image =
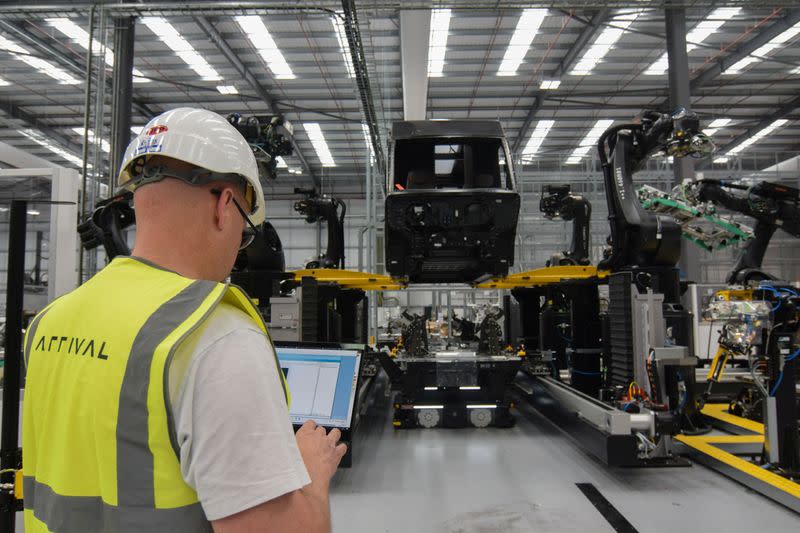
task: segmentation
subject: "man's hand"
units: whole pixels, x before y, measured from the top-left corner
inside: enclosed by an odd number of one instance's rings
[[[269,533],[276,532],[331,533],[328,485],[347,449],[346,444],[338,444],[342,432],[335,428],[326,434],[325,428],[319,427],[312,421],[307,421],[296,433],[297,444],[309,475],[312,481],[310,485],[231,516],[212,522],[215,533]]]
[[[325,428],[317,425],[312,421],[306,421],[296,433],[297,443],[313,485],[326,492],[330,481],[347,449],[347,445],[339,443],[341,432],[335,428],[326,434]]]

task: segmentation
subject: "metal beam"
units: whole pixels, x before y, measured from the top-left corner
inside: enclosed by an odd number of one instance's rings
[[[676,7],[666,7],[665,12],[665,17],[668,63],[669,95],[670,106],[673,111],[682,108],[691,113],[691,95],[689,79],[688,54],[686,48],[686,14],[684,8]],[[693,177],[692,159],[687,158],[679,158],[673,167],[675,172],[675,184],[679,183],[684,179]]]
[[[24,111],[17,105],[8,100],[0,101],[0,113],[5,114],[8,118],[22,123],[20,127],[29,127],[37,130],[42,133],[45,137],[56,141],[77,156],[82,152],[81,146],[75,143],[68,137],[48,126],[40,124],[37,118]]]
[[[784,104],[773,113],[763,118],[755,125],[748,129],[743,133],[737,136],[727,143],[722,150],[725,154],[731,149],[737,146],[761,130],[768,126],[773,122],[787,116],[800,107],[800,96],[798,96]],[[708,165],[708,159],[704,163],[704,167]]]
[[[135,17],[130,17],[114,19],[114,64],[112,84],[113,88],[112,99],[110,170],[112,174],[118,169],[125,151],[130,140],[130,136],[133,82],[132,80],[135,43]]]
[[[594,36],[599,28],[608,18],[610,14],[610,9],[602,9],[594,13],[589,23],[583,28],[575,41],[564,56],[558,66],[550,77],[553,79],[559,79],[572,68],[580,53],[585,49],[587,44]],[[519,130],[513,146],[513,153],[518,153],[536,114],[543,105],[544,99],[541,95],[536,95],[535,100],[528,113],[522,126]]]
[[[43,54],[42,59],[48,60],[55,60],[83,80],[86,75],[86,68],[82,63],[66,55],[62,51],[34,35],[30,29],[24,27],[20,24],[5,20],[0,19],[0,29],[3,29],[12,34],[24,43],[34,47]],[[155,115],[156,113],[146,105],[133,98],[132,101],[132,107],[139,113],[149,119]],[[107,84],[107,89],[113,91],[112,83],[110,79]]]
[[[251,87],[262,101],[267,105],[273,114],[282,116],[283,113],[267,90],[261,85],[253,74],[241,60],[214,25],[204,16],[194,16],[194,21],[205,33],[212,42],[216,45],[220,52]],[[316,187],[321,187],[319,178],[314,172],[297,144],[293,135],[290,139],[294,153],[300,161],[304,171],[310,175]]]
[[[669,4],[665,10],[665,19],[668,63],[669,97],[670,106],[673,111],[682,108],[691,113],[691,96],[689,75],[688,56],[686,48],[686,10],[681,7],[675,7]],[[701,274],[699,250],[687,241],[682,239],[681,247],[680,268],[687,280],[699,281]],[[681,183],[686,179],[694,180],[694,159],[687,158],[674,158],[673,171],[673,186]]]
[[[10,145],[4,142],[0,142],[0,161],[15,168],[50,168],[59,167],[56,163],[34,155],[29,152]],[[15,183],[11,188],[16,187]]]
[[[545,99],[540,95],[536,95],[527,115],[522,125],[519,130],[512,149],[512,153],[517,154],[519,153],[524,139],[536,114],[542,107]]]
[[[584,51],[588,43],[594,36],[597,31],[606,21],[609,17],[611,12],[609,9],[602,9],[594,13],[589,23],[582,30],[575,41],[564,56],[553,74],[553,79],[558,79],[568,72],[577,60],[580,53]]]
[[[763,169],[761,172],[771,172],[776,174],[783,173],[787,173],[791,172],[795,175],[800,174],[800,155],[798,155],[785,160]]]
[[[431,10],[405,10],[400,12],[401,69],[402,75],[404,120],[426,120],[428,83],[427,69],[429,48]]]
[[[375,110],[374,100],[357,17],[355,0],[342,0],[342,6],[344,14],[344,24],[354,70],[365,120],[367,124],[378,168],[381,173],[386,172],[386,165],[377,116]]]
[[[690,86],[692,90],[699,88],[718,76],[727,68],[744,58],[780,34],[789,29],[800,21],[800,9],[790,9],[785,12],[783,17],[765,29],[759,32],[751,39],[738,47],[730,54],[719,59],[692,80],[691,79]]]

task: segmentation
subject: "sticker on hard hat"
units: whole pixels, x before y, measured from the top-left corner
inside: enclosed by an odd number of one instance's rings
[[[151,136],[159,134],[168,131],[168,127],[165,125],[157,125],[148,129],[145,134],[147,136]]]
[[[160,135],[155,137],[149,138],[144,138],[140,139],[137,145],[135,152],[136,156],[147,153],[156,153],[162,151],[163,141],[163,137],[164,136]]]

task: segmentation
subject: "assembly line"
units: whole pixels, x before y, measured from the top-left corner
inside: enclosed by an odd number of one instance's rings
[[[793,120],[797,97],[770,116],[740,120],[744,133],[719,136],[732,122],[691,94],[734,65],[740,71],[800,36],[800,11],[781,6],[717,50],[701,42],[731,22],[762,16],[762,7],[641,6],[388,6],[345,0],[320,6],[252,5],[252,2],[102,3],[0,8],[0,52],[42,74],[74,84],[43,57],[58,51],[27,39],[35,60],[9,37],[32,31],[41,14],[53,32],[68,33],[73,44],[86,41],[83,157],[65,157],[77,145],[20,106],[2,109],[8,120],[28,122],[65,146],[55,163],[0,141],[0,245],[5,246],[0,532],[634,532],[796,530],[800,513],[800,277],[793,252],[800,250],[800,156],[768,166],[739,154]],[[446,54],[448,36],[466,41],[486,31],[471,21],[496,13],[495,35],[513,10],[516,27],[496,76],[513,81],[536,37],[553,38],[535,71],[538,88],[521,117],[477,98],[479,79],[463,112],[428,107],[430,81],[461,65],[474,77],[472,62]],[[615,76],[616,95],[582,106],[580,91],[556,101],[546,92],[602,68],[602,56],[620,50],[635,56],[655,37],[645,24],[656,21],[667,42],[641,76],[667,75],[665,96]],[[194,100],[175,105],[135,97],[157,58],[176,57],[210,85],[174,84]],[[389,91],[379,67],[394,62],[383,40],[397,29],[402,110],[385,110]],[[322,47],[311,56],[287,62],[277,46],[302,33],[309,44],[321,23],[337,47]],[[331,96],[304,103],[303,69],[318,68]],[[349,118],[333,86],[346,78],[358,118]],[[563,54],[559,33],[579,19],[581,28]],[[344,59],[340,74],[323,67],[322,48]],[[548,80],[539,73],[551,48],[561,59]],[[212,46],[236,74],[203,57],[202,46]],[[557,122],[582,122],[581,135],[566,129],[548,138]],[[344,170],[333,160],[366,143]],[[629,50],[615,43],[633,32],[642,42]],[[134,67],[134,44],[154,55]],[[133,37],[136,26],[146,27],[159,41]],[[95,23],[112,42],[96,48]],[[486,45],[458,44],[472,56]],[[769,99],[773,86],[746,97]],[[114,94],[110,112],[103,110],[107,89]]]

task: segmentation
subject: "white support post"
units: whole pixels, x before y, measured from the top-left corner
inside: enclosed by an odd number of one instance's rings
[[[430,10],[401,10],[400,15],[400,33],[404,120],[425,120],[427,99],[428,85],[427,69],[430,33]]]
[[[79,176],[76,170],[64,168],[53,169],[51,185],[51,200],[55,202],[71,202],[67,204],[51,204],[48,274],[48,300],[51,301],[77,287],[77,271],[78,249],[77,229],[76,225],[79,182]]]

